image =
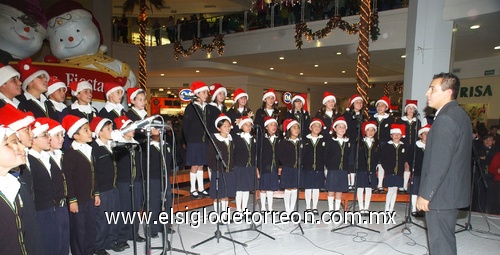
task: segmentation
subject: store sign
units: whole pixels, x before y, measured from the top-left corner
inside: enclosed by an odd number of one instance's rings
[[[477,97],[492,96],[492,92],[491,85],[485,85],[487,86],[481,85],[477,85],[479,86],[461,87],[460,90],[459,97]]]
[[[291,102],[292,97],[292,93],[290,92],[284,92],[282,95],[282,99],[283,103],[288,104],[292,103]]]
[[[180,90],[178,95],[180,100],[185,101],[183,102],[187,102],[191,100],[192,93],[190,89],[184,89]]]

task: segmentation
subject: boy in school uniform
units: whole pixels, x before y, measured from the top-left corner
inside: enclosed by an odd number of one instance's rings
[[[70,89],[71,95],[77,99],[71,105],[69,110],[69,114],[73,115],[78,117],[87,119],[88,123],[90,123],[97,113],[97,110],[91,105],[92,99],[92,93],[93,87],[89,82],[84,80],[85,81],[75,81],[71,82],[68,86]]]
[[[15,108],[17,108],[20,102],[16,97],[22,94],[22,83],[20,80],[20,74],[11,66],[0,63],[0,108],[7,104],[11,104]]]
[[[18,62],[18,68],[21,75],[21,79],[23,80],[22,87],[25,92],[17,97],[20,102],[18,108],[23,111],[28,112],[32,112],[35,117],[48,117],[53,119],[57,119],[57,114],[51,101],[48,100],[43,93],[47,92],[49,76],[47,72],[39,69],[31,64],[31,59],[29,58]]]
[[[67,132],[68,136],[73,139],[72,146],[65,151],[62,166],[63,172],[66,178],[67,186],[67,192],[70,214],[70,239],[71,253],[75,255],[80,254],[92,254],[95,252],[96,234],[96,206],[100,206],[100,200],[98,188],[94,170],[94,166],[92,158],[92,147],[86,143],[92,142],[92,136],[87,119],[78,117],[73,115],[67,115],[63,120],[62,125]]]
[[[50,76],[48,83],[48,88],[45,94],[53,105],[57,116],[55,120],[61,123],[64,117],[70,113],[65,103],[66,97],[66,93],[67,89],[66,84],[54,76]]]
[[[104,82],[104,90],[106,102],[103,108],[99,111],[98,115],[102,118],[106,118],[112,121],[117,118],[123,115],[126,113],[122,104],[121,105],[122,98],[123,100],[124,91],[123,87],[118,84],[114,82]],[[116,127],[113,122],[113,129],[116,129]]]
[[[99,196],[102,204],[96,208],[97,233],[96,238],[96,254],[103,255],[109,254],[105,249],[111,249],[117,252],[121,252],[125,249],[122,245],[118,245],[117,238],[117,224],[109,224],[106,220],[105,212],[112,212],[117,211],[119,195],[116,185],[116,175],[117,171],[115,158],[111,146],[112,121],[107,118],[103,118],[96,116],[90,124],[90,128],[93,134],[96,138],[92,143],[92,155],[94,166],[95,175],[99,188]]]
[[[28,152],[28,159],[33,179],[33,186],[35,207],[37,212],[37,219],[39,226],[43,247],[43,254],[69,254],[69,239],[61,234],[64,225],[67,224],[68,217],[64,191],[64,178],[61,170],[54,160],[52,160],[49,153],[51,145],[50,142],[50,136],[48,132],[49,127],[49,123],[52,119],[44,117],[45,118],[37,118],[31,126],[33,134],[33,141],[31,149]],[[64,234],[69,234],[66,230]],[[64,241],[68,241],[67,243],[61,243]]]
[[[390,135],[392,139],[385,144],[381,149],[379,172],[382,168],[385,174],[383,185],[388,188],[386,197],[385,212],[393,212],[397,196],[397,191],[399,187],[403,187],[403,178],[404,172],[409,170],[407,162],[407,152],[401,139],[405,134],[405,128],[404,124],[392,124],[390,130]]]

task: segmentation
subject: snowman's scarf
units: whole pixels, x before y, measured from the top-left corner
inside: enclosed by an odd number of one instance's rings
[[[86,67],[92,65],[97,69],[101,71],[109,74],[116,78],[117,77],[129,77],[130,71],[130,67],[126,63],[122,63],[121,68],[121,73],[118,72],[102,64],[114,62],[116,60],[112,57],[105,55],[100,49],[96,54],[79,56],[67,59],[61,60],[62,63],[69,65],[81,67]]]

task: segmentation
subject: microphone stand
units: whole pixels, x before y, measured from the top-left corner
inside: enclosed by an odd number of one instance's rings
[[[130,182],[131,202],[131,211],[135,213],[135,198],[134,187],[135,177],[132,177],[133,170],[134,166],[135,156],[135,144],[129,144],[125,147],[129,150],[130,162],[130,169],[131,175]],[[133,249],[134,255],[138,254],[137,253],[137,244],[136,229],[137,223],[134,219],[133,224],[132,234],[133,238]],[[136,170],[137,172],[137,167]]]
[[[411,170],[411,174],[409,192],[409,201],[408,201],[406,213],[405,220],[399,224],[396,225],[388,229],[387,231],[391,231],[391,230],[400,226],[404,225],[404,228],[401,230],[405,230],[411,233],[411,231],[408,225],[408,224],[412,224],[424,230],[428,229],[422,226],[414,222],[413,222],[411,213],[413,204],[412,201],[412,193],[414,186],[414,176],[416,157],[416,152],[417,148],[416,144],[417,138],[412,146],[414,147],[413,152],[413,158]],[[419,114],[416,110],[415,112],[416,122],[415,129],[415,133],[413,134],[417,135],[418,134],[419,126],[418,118]]]
[[[227,169],[227,163],[223,159],[222,155],[212,136],[211,136],[206,124],[203,120],[202,116],[200,114],[194,105],[194,101],[197,98],[193,98],[191,104],[199,119],[210,142],[216,152],[216,160],[217,164],[215,186],[216,202],[218,210],[219,216],[222,214],[222,209],[220,203],[219,192],[219,184],[221,168],[221,164],[224,169]],[[216,230],[213,236],[198,243],[191,246],[192,249],[196,248],[196,247],[209,241],[217,238],[217,243],[219,243],[219,239],[224,239],[229,241],[244,246],[242,247],[247,247],[247,243],[242,243],[230,238],[223,236],[220,230],[219,223],[216,223]],[[213,188],[215,187],[210,187]]]
[[[354,170],[355,176],[355,182],[353,200],[352,206],[352,210],[354,213],[356,207],[357,201],[357,182],[358,176],[357,174],[359,166],[359,152],[361,141],[362,141],[361,136],[361,126],[363,119],[362,114],[358,114],[360,115],[353,115],[356,117],[357,123],[356,145],[357,145],[355,157],[355,166]],[[354,214],[353,214],[352,218],[347,226],[332,229],[331,232],[334,232],[343,229],[351,227],[355,227],[374,232],[379,233],[380,233],[380,231],[368,228],[369,227],[359,226],[354,218]]]
[[[275,238],[265,233],[258,229],[258,227],[262,225],[262,224],[258,226],[252,221],[249,228],[244,229],[231,232],[226,232],[226,234],[237,233],[247,231],[255,231],[273,240],[275,240]],[[259,148],[257,145],[260,145],[260,149],[259,152],[259,156],[262,157],[262,143],[263,135],[261,130],[260,133],[260,137],[259,135],[259,131],[262,128],[258,125],[255,126],[256,135],[256,148]],[[257,179],[256,177],[254,182],[253,207],[253,212],[257,211],[256,210],[256,206],[257,200],[256,196],[257,188]],[[256,165],[257,167],[258,163],[257,157],[255,157],[254,161],[255,167]],[[260,165],[259,164],[259,169],[262,169]]]
[[[298,111],[297,111],[295,115],[298,120],[300,128],[299,139],[299,147],[297,163],[298,164],[297,179],[297,190],[296,203],[296,207],[295,211],[298,212],[299,210],[299,199],[300,183],[300,179],[302,168],[302,164],[301,160],[302,156],[302,148],[303,128],[304,120],[303,122],[304,115],[302,114],[302,110]],[[300,230],[302,235],[304,235],[304,231],[302,227],[300,222],[298,222],[298,226]]]
[[[486,189],[488,189],[488,186],[484,176],[484,174],[481,167],[480,158],[479,154],[475,145],[473,143],[472,145],[473,152],[472,159],[473,157],[472,164],[473,162],[472,171],[472,180],[470,196],[470,205],[469,205],[467,221],[464,225],[459,224],[455,224],[458,226],[462,228],[462,229],[455,231],[455,234],[458,233],[471,230],[473,229],[471,224],[472,204],[473,196],[473,192],[475,187],[475,183],[476,181],[474,179],[477,171],[478,172],[480,173],[480,177],[478,178],[482,179]]]

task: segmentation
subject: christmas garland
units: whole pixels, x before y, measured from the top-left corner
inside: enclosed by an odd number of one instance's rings
[[[338,28],[350,34],[354,34],[358,33],[358,23],[354,24],[350,24],[342,19],[340,16],[333,17],[327,22],[326,27],[315,32],[308,28],[307,23],[303,22],[296,24],[296,29],[295,36],[296,48],[300,49],[303,44],[302,37],[304,34],[308,42],[309,41],[317,39],[321,39],[327,36],[333,29]],[[378,16],[378,12],[374,12],[370,17],[370,36],[372,41],[376,41],[380,34],[380,30],[378,27],[379,21]]]
[[[182,42],[176,41],[174,44],[174,57],[177,61],[178,60],[180,55],[187,57],[191,55],[199,49],[208,51],[210,53],[216,49],[219,55],[223,55],[224,51],[224,45],[225,47],[224,38],[223,40],[224,35],[218,34],[214,37],[212,43],[208,44],[204,44],[202,43],[202,39],[196,36],[193,40],[192,46],[189,47],[189,49],[185,50],[181,43]]]

